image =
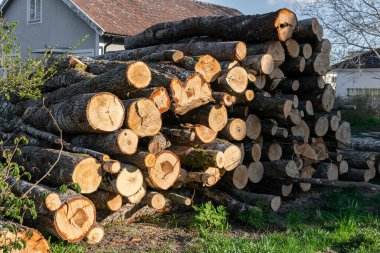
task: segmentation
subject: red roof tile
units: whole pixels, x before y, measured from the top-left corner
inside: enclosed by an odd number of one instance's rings
[[[222,6],[191,0],[72,0],[76,5],[104,30],[105,33],[123,35],[134,35],[157,23],[178,20],[194,16],[240,15],[241,14],[238,10]]]

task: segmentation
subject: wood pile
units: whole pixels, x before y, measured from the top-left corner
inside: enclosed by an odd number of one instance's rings
[[[330,42],[323,38],[323,30],[315,18],[297,21],[293,11],[282,9],[275,12],[261,15],[228,17],[201,17],[155,25],[140,34],[125,39],[126,50],[107,54],[95,58],[66,56],[57,64],[58,74],[42,86],[44,98],[37,101],[28,100],[1,102],[1,136],[9,144],[18,133],[22,133],[29,138],[29,145],[21,147],[22,154],[14,159],[31,172],[33,182],[41,180],[41,184],[29,191],[31,182],[17,181],[14,191],[20,195],[27,193],[35,200],[39,215],[36,221],[30,221],[28,225],[67,241],[73,242],[85,239],[91,243],[99,243],[104,233],[100,225],[96,225],[96,215],[107,213],[101,224],[121,216],[129,220],[183,206],[191,205],[194,192],[225,206],[233,213],[260,209],[255,205],[262,202],[275,212],[280,208],[282,198],[290,197],[293,191],[309,191],[315,179],[366,181],[374,177],[379,169],[379,153],[349,151],[351,136],[350,125],[341,118],[340,110],[333,110],[335,90],[321,78],[329,69]],[[79,184],[80,194],[70,191],[63,193],[55,190],[62,185]]]

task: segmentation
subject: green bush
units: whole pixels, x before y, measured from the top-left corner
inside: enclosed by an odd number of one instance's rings
[[[204,229],[206,230],[211,229],[222,232],[230,229],[228,222],[228,213],[225,207],[220,205],[216,207],[209,201],[209,202],[204,203],[199,206],[193,206],[196,212],[197,212],[195,216],[194,226],[202,230]]]

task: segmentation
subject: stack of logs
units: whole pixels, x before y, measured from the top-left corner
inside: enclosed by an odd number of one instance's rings
[[[263,15],[224,17],[200,17],[155,25],[140,34],[125,39],[125,51],[113,52],[95,58],[66,56],[52,62],[58,70],[57,74],[42,86],[43,100],[2,101],[0,121],[2,140],[10,147],[18,133],[23,133],[29,140],[29,144],[21,147],[22,154],[13,158],[31,172],[33,182],[40,180],[41,184],[29,190],[33,184],[22,180],[12,182],[15,194],[29,196],[36,201],[38,218],[27,225],[72,243],[86,238],[91,243],[99,242],[105,232],[95,222],[103,213],[103,223],[121,217],[134,221],[139,216],[166,211],[180,205],[190,206],[194,192],[225,206],[233,213],[259,209],[255,206],[258,201],[277,212],[283,197],[289,197],[294,190],[307,192],[311,189],[312,179],[367,181],[375,176],[379,166],[379,155],[362,151],[350,151],[350,124],[341,119],[340,111],[334,109],[334,89],[322,79],[329,68],[330,41],[323,39],[323,30],[315,18],[298,21],[293,11],[283,9]],[[54,188],[73,183],[80,187],[80,194],[70,190],[63,193]]]

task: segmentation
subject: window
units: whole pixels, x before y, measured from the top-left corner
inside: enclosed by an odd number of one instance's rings
[[[347,90],[347,95],[350,96],[380,96],[380,89],[378,88],[350,88],[348,89]]]
[[[39,23],[41,22],[42,6],[42,0],[28,0],[28,23]]]

